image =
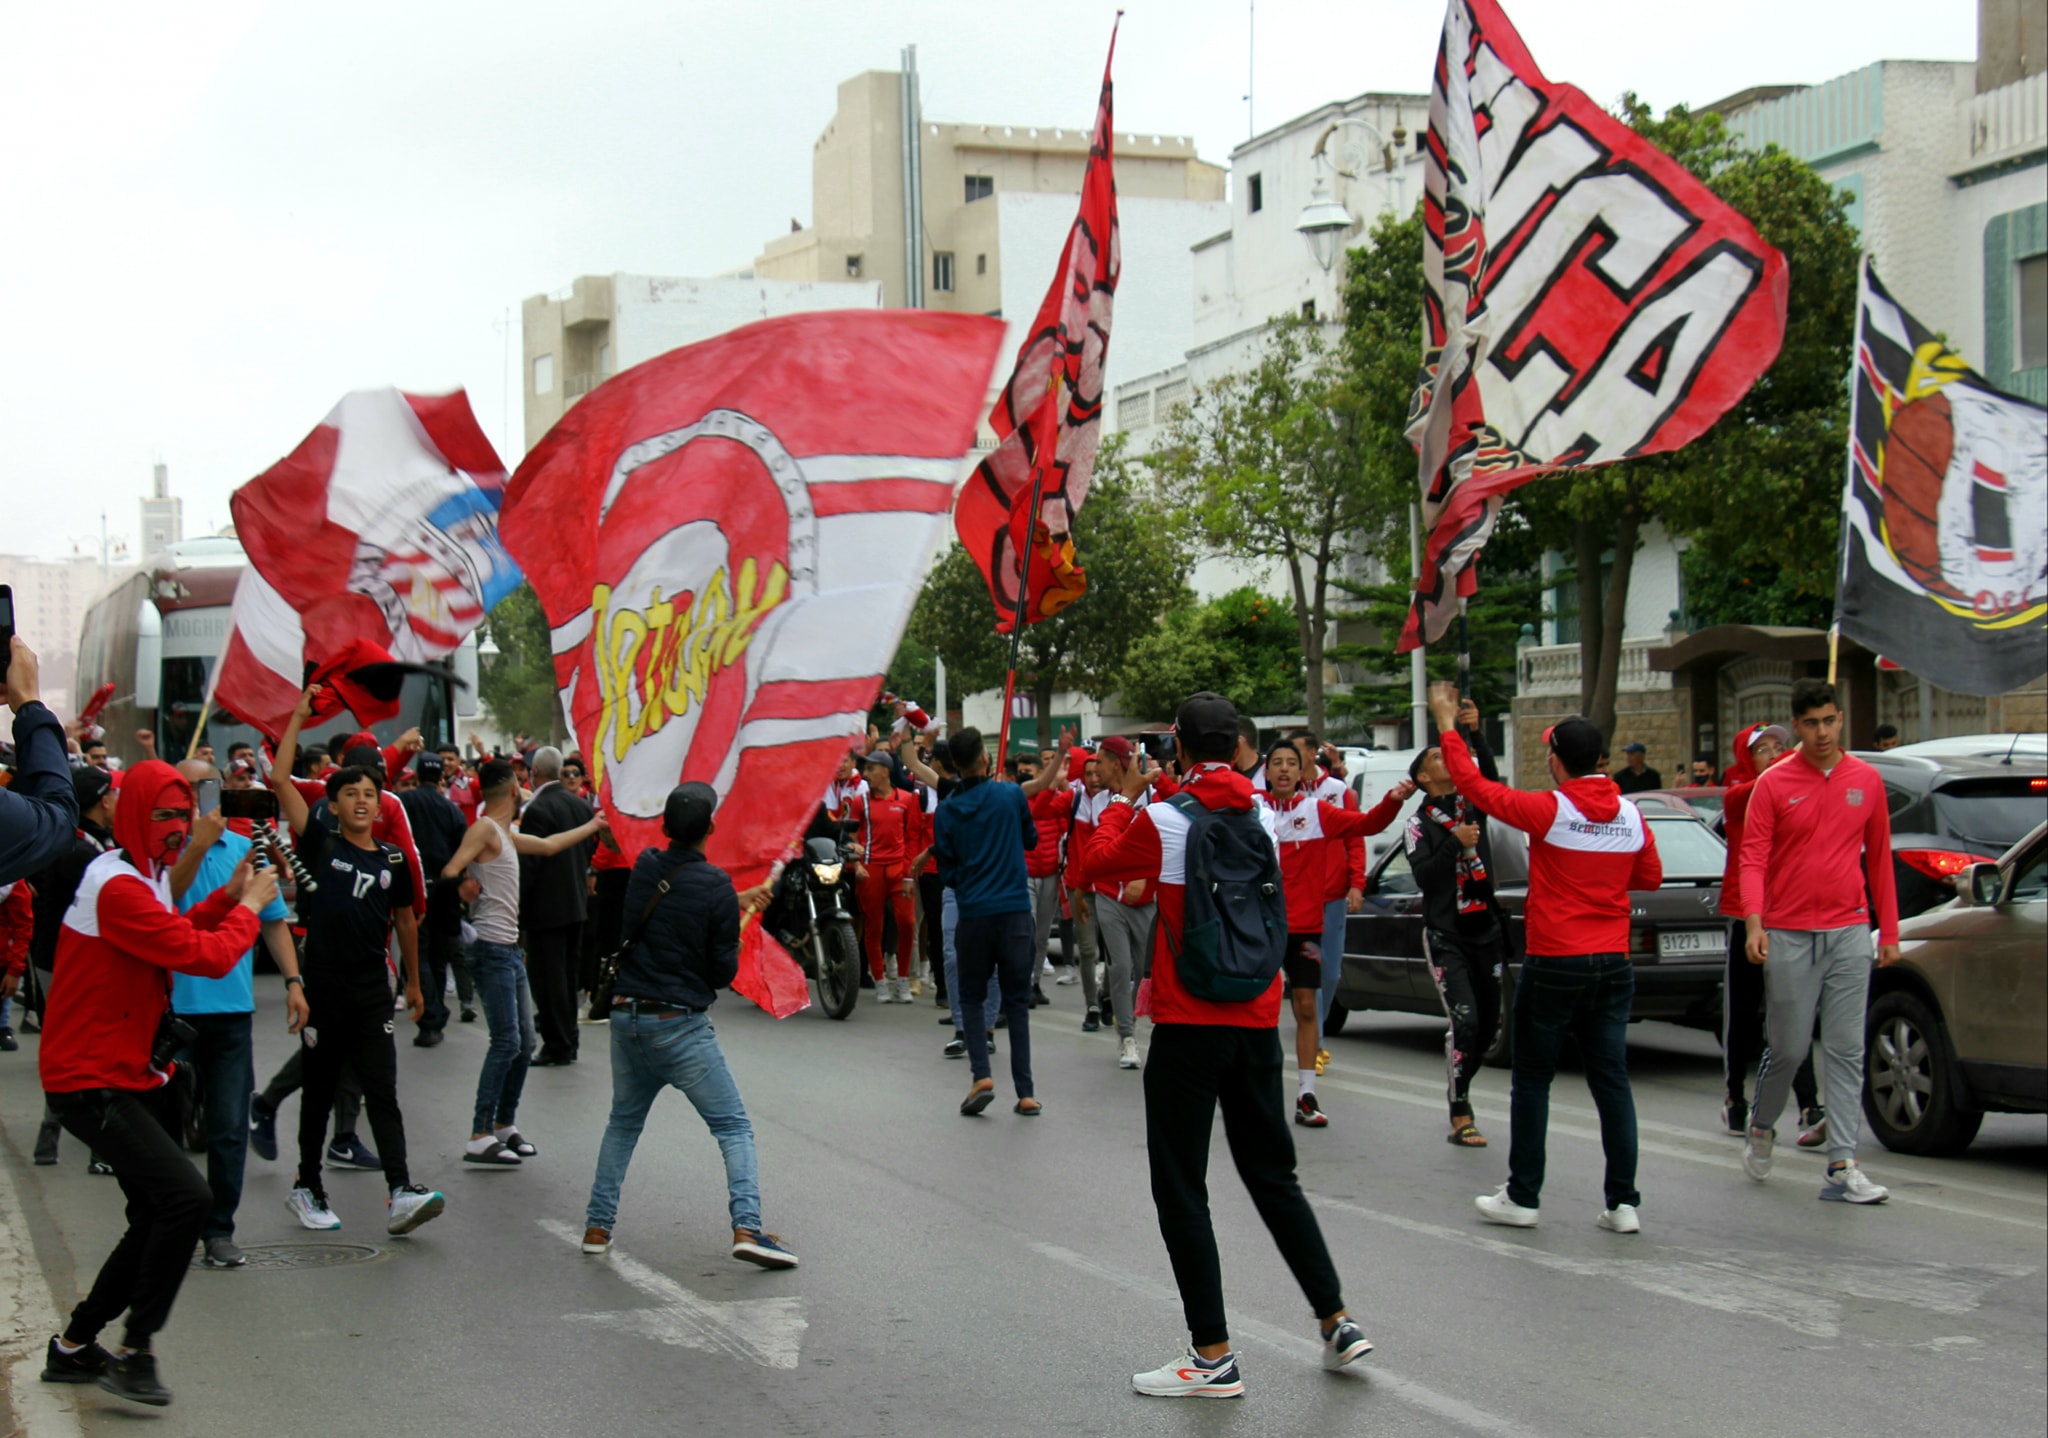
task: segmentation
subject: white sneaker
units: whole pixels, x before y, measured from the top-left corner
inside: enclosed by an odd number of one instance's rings
[[[1522,1207],[1507,1197],[1507,1185],[1503,1184],[1495,1193],[1476,1197],[1475,1205],[1483,1217],[1491,1223],[1524,1228],[1532,1228],[1538,1225],[1540,1209]]]
[[[389,1213],[387,1232],[395,1236],[407,1234],[441,1214],[446,1206],[444,1196],[421,1185],[415,1184],[392,1190],[388,1201]]]
[[[1118,1063],[1120,1068],[1126,1070],[1137,1070],[1141,1062],[1138,1048],[1134,1037],[1126,1036],[1121,1039]]]
[[[1619,1234],[1637,1234],[1641,1228],[1637,1207],[1629,1204],[1618,1204],[1612,1209],[1601,1212],[1598,1221],[1599,1228]]]
[[[909,978],[898,976],[893,982],[896,1002],[900,1004],[910,1004],[913,998]]]
[[[1763,1182],[1772,1170],[1772,1153],[1775,1137],[1775,1130],[1762,1130],[1752,1126],[1747,1131],[1742,1159],[1743,1170],[1752,1180]]]
[[[1132,1375],[1133,1390],[1141,1395],[1167,1397],[1234,1398],[1243,1396],[1244,1387],[1234,1352],[1212,1361],[1199,1359],[1191,1347],[1179,1357],[1152,1371]]]
[[[1059,986],[1071,986],[1079,982],[1079,976],[1077,970],[1069,965],[1058,968],[1055,984]]]
[[[874,996],[874,1002],[878,1004],[890,1004],[895,1002],[893,980],[885,977],[876,981],[873,992]]]
[[[1822,1201],[1841,1202],[1856,1204],[1876,1204],[1884,1202],[1889,1196],[1888,1190],[1870,1180],[1855,1160],[1849,1160],[1840,1171],[1831,1170],[1825,1175],[1819,1196]]]
[[[324,1198],[303,1187],[296,1186],[287,1194],[286,1205],[304,1228],[317,1231],[338,1230],[341,1226],[340,1221],[327,1205]]]

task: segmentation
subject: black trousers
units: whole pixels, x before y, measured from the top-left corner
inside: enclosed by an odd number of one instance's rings
[[[526,933],[526,955],[542,1059],[575,1059],[579,1043],[576,980],[581,951],[581,922],[542,928],[529,928]]]
[[[333,1100],[333,1136],[338,1139],[356,1134],[362,1105],[362,1086],[352,1066],[345,1064]],[[263,1107],[274,1114],[286,1098],[304,1086],[304,1043],[292,1051],[259,1095]]]
[[[626,894],[631,876],[631,869],[597,870],[591,913],[586,923],[585,972],[580,976],[581,987],[587,992],[595,988],[597,960],[616,950],[624,936]]]
[[[166,1124],[158,1091],[91,1090],[47,1095],[47,1104],[65,1128],[111,1165],[126,1199],[127,1229],[102,1266],[89,1294],[74,1309],[64,1331],[66,1342],[88,1344],[125,1309],[128,1315],[123,1343],[144,1350],[168,1318],[213,1205],[211,1190]]]
[[[1424,950],[1449,1023],[1446,1035],[1447,1095],[1452,1116],[1472,1116],[1468,1087],[1497,1031],[1500,1017],[1500,969],[1506,954],[1498,930],[1476,938],[1427,927],[1424,933]]]
[[[1155,1026],[1144,1070],[1144,1092],[1152,1193],[1194,1346],[1228,1342],[1219,1258],[1208,1203],[1207,1174],[1213,1118],[1220,1105],[1231,1156],[1258,1211],[1319,1320],[1344,1309],[1340,1283],[1314,1214],[1295,1176],[1295,1154],[1282,1092],[1282,1058],[1277,1029],[1161,1023]]]
[[[1746,954],[1746,927],[1740,919],[1730,923],[1723,996],[1723,1029],[1724,1073],[1727,1098],[1742,1101],[1750,1073],[1757,1068],[1766,1046],[1764,1026],[1765,985],[1763,966],[1750,963]],[[1793,1078],[1794,1098],[1802,1114],[1819,1104],[1810,1046]]]
[[[315,994],[308,985],[307,996],[312,1018],[300,1036],[304,1081],[299,1120],[299,1183],[318,1194],[325,1194],[321,1179],[322,1155],[327,1142],[327,1116],[346,1069],[352,1067],[362,1086],[363,1100],[388,1186],[395,1188],[410,1183],[404,1127],[396,1096],[397,1055],[393,1036],[394,1014],[389,1004]]]
[[[943,886],[939,874],[926,872],[917,877],[919,916],[922,956],[928,966],[937,995],[942,1001],[946,996],[942,940],[943,922]]]
[[[461,940],[459,913],[453,916],[454,923],[444,922],[439,915],[430,913],[429,920],[419,931],[420,974],[425,1009],[418,1027],[422,1032],[444,1030],[451,1018],[445,995],[451,969],[457,975],[458,997],[466,1008],[473,1000],[473,984],[470,978],[467,954]]]

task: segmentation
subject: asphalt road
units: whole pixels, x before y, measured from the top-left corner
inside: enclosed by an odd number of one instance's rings
[[[1768,1186],[1742,1177],[1736,1139],[1717,1133],[1718,1060],[1711,1037],[1651,1023],[1632,1032],[1631,1059],[1642,1122],[1645,1233],[1628,1239],[1598,1231],[1598,1129],[1582,1082],[1564,1074],[1554,1097],[1544,1226],[1526,1233],[1481,1225],[1470,1200],[1505,1179],[1506,1074],[1482,1075],[1477,1109],[1495,1147],[1468,1153],[1443,1142],[1441,1026],[1410,1018],[1355,1017],[1321,1089],[1332,1127],[1298,1134],[1302,1173],[1375,1354],[1343,1375],[1319,1370],[1312,1320],[1216,1142],[1212,1186],[1233,1324],[1249,1390],[1242,1403],[1172,1403],[1131,1395],[1127,1375],[1174,1356],[1185,1335],[1146,1188],[1139,1075],[1115,1068],[1113,1037],[1078,1033],[1078,989],[1060,988],[1033,1022],[1043,1119],[1013,1117],[1000,1060],[1001,1101],[978,1121],[956,1116],[967,1066],[942,1060],[933,1006],[861,1007],[843,1024],[807,1012],[781,1024],[728,997],[715,1014],[759,1136],[766,1221],[803,1259],[797,1272],[768,1275],[732,1261],[717,1148],[680,1094],[661,1099],[634,1162],[611,1258],[583,1258],[575,1245],[610,1092],[602,1030],[586,1029],[583,1063],[532,1074],[520,1125],[542,1151],[520,1171],[485,1170],[459,1162],[485,1032],[457,1024],[437,1050],[401,1046],[401,1088],[416,1177],[447,1192],[448,1213],[407,1240],[384,1235],[377,1174],[334,1172],[329,1189],[358,1262],[192,1274],[157,1348],[175,1406],[146,1416],[100,1393],[37,1384],[42,1341],[96,1269],[121,1226],[119,1195],[67,1136],[59,1167],[29,1166],[40,1105],[32,1038],[0,1061],[0,1359],[11,1359],[12,1398],[0,1389],[0,1435],[418,1433],[441,1435],[884,1434],[1800,1434],[1877,1426],[1891,1434],[2040,1433],[2048,1381],[2048,1119],[1994,1117],[1963,1160],[1910,1160],[1867,1147],[1866,1166],[1895,1196],[1877,1210],[1816,1203],[1820,1158],[1787,1150]],[[252,1158],[238,1240],[302,1259],[323,1237],[297,1228],[283,1205],[290,1169]],[[259,980],[258,1078],[288,1052],[275,979]]]

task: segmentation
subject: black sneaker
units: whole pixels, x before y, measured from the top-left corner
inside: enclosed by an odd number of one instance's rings
[[[415,1047],[430,1048],[441,1044],[444,1040],[444,1035],[440,1029],[421,1029],[412,1040]]]
[[[58,1150],[61,1127],[56,1122],[45,1121],[40,1126],[32,1160],[36,1166],[52,1166],[58,1162]]]
[[[0,1052],[13,1052],[18,1050],[19,1044],[11,1027],[0,1027]]]
[[[945,1058],[950,1060],[964,1058],[967,1054],[967,1047],[963,1037],[956,1037],[945,1045],[942,1051]]]
[[[1087,1033],[1098,1032],[1100,1028],[1099,1013],[1097,1009],[1091,1008],[1086,1011],[1081,1028],[1082,1032]]]
[[[328,1144],[325,1155],[326,1162],[335,1166],[368,1171],[382,1170],[381,1159],[354,1133],[335,1138]]]
[[[114,1176],[114,1170],[111,1164],[95,1155],[88,1163],[88,1174],[95,1176]]]
[[[155,1356],[149,1350],[137,1350],[125,1356],[111,1356],[104,1371],[97,1377],[98,1386],[104,1391],[135,1402],[156,1407],[169,1406],[173,1394],[158,1381]]]
[[[275,1110],[269,1107],[259,1092],[252,1094],[250,1108],[250,1148],[266,1161],[275,1161],[278,1154]]]
[[[463,1007],[459,1015],[460,1022],[467,1023],[474,1023],[478,1016],[477,1012],[474,1008]]]
[[[1729,1133],[1741,1136],[1747,1132],[1749,1106],[1745,1099],[1738,1097],[1731,1097],[1724,1100],[1722,1112],[1724,1126]]]
[[[58,1338],[52,1337],[47,1347],[45,1365],[41,1374],[41,1381],[50,1383],[83,1384],[96,1382],[107,1368],[112,1356],[96,1342],[89,1343],[75,1352],[67,1354],[58,1346]]]

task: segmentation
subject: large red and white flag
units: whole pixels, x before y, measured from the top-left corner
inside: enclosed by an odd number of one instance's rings
[[[923,312],[838,311],[767,320],[629,368],[579,401],[525,459],[507,488],[501,534],[538,594],[552,631],[558,689],[602,803],[627,853],[665,844],[660,822],[668,794],[681,781],[710,782],[722,799],[708,853],[742,888],[758,883],[810,820],[850,741],[859,737],[939,540],[1004,332],[994,319]],[[744,956],[736,990],[781,1017],[806,1003],[803,974],[767,939]]]
[[[1078,211],[1053,281],[1018,354],[1011,378],[989,419],[999,441],[960,493],[955,513],[956,531],[989,585],[1000,634],[1011,633],[1019,611],[1019,586],[1023,585],[1022,622],[1034,624],[1059,612],[1085,593],[1088,580],[1075,555],[1071,525],[1087,494],[1100,444],[1104,377],[1114,297],[1120,273],[1120,245],[1114,172],[1111,66],[1116,38],[1113,31]]]
[[[229,645],[214,677],[214,704],[276,738],[290,718],[309,664],[324,670],[345,659],[425,662],[451,653],[521,577],[497,538],[497,516],[506,474],[461,391],[441,396],[410,395],[388,388],[349,393],[289,456],[235,491],[230,508],[249,564],[237,586]]]
[[[1681,447],[1711,427],[1774,361],[1782,341],[1788,293],[1785,258],[1688,171],[1572,86],[1546,80],[1496,0],[1450,0],[1432,89],[1425,180],[1425,354],[1406,434],[1418,448],[1427,546],[1400,649],[1439,639],[1477,583],[1473,564],[1491,533],[1504,493],[1550,470],[1598,465]]]

